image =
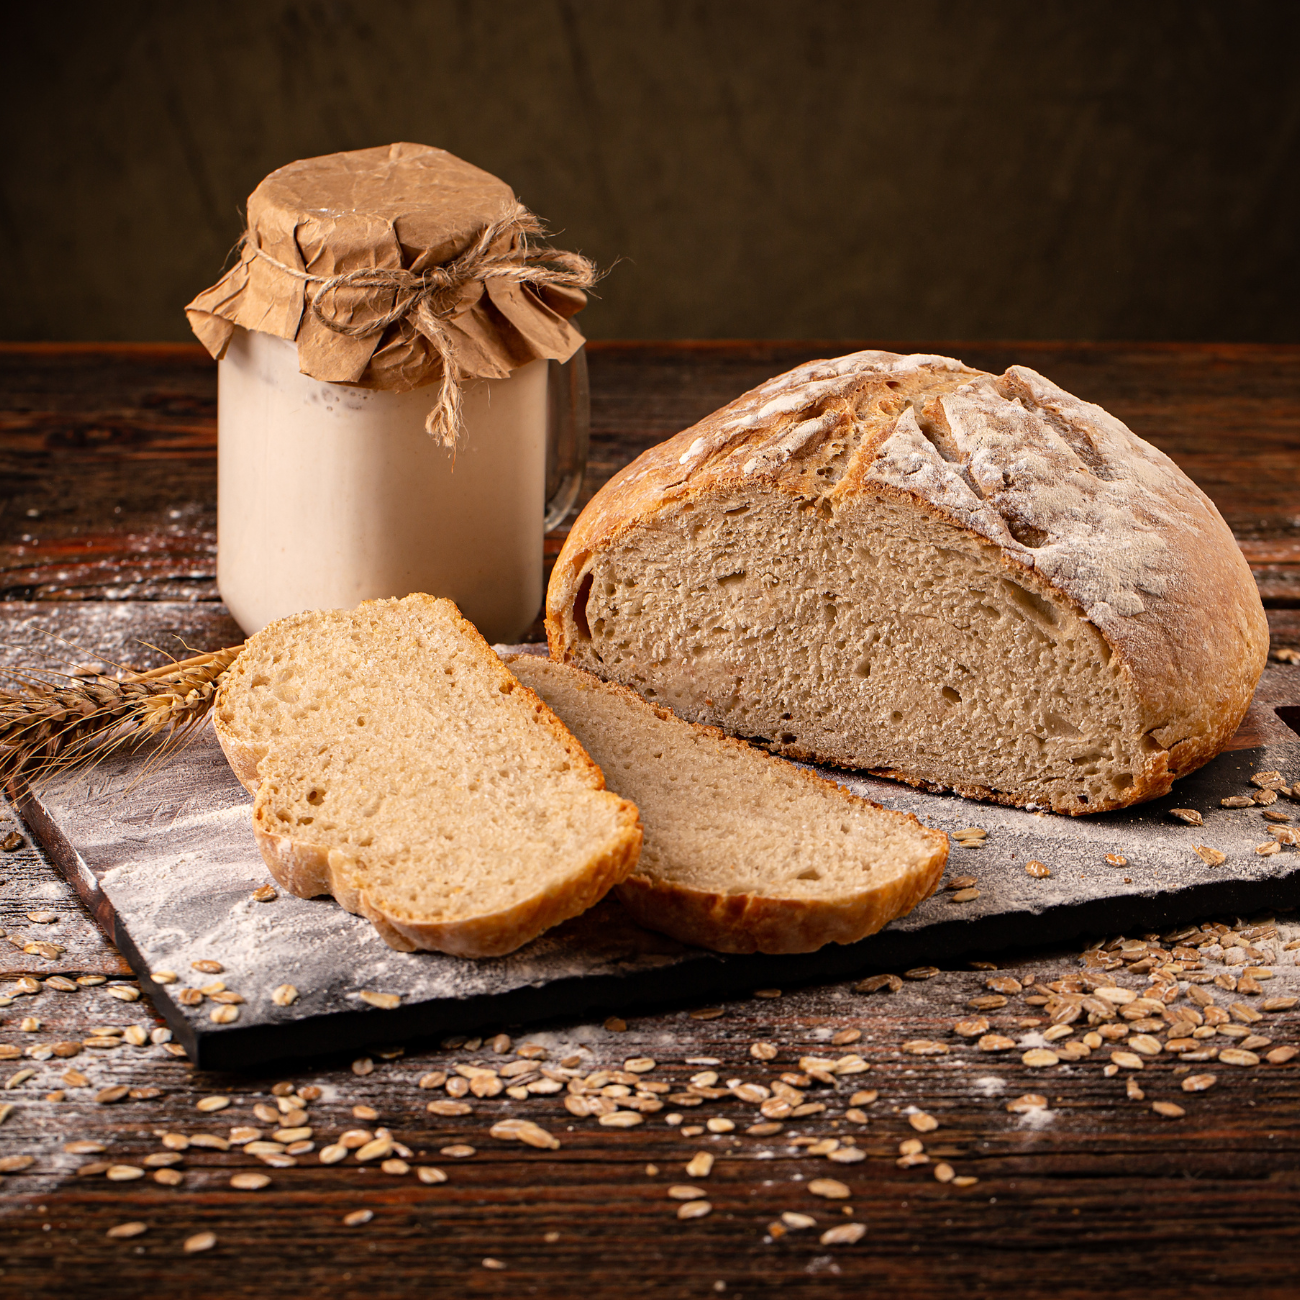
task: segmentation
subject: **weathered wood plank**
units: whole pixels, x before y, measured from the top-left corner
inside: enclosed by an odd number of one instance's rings
[[[990,973],[955,968],[891,994],[857,997],[841,982],[788,992],[778,1000],[729,1000],[723,1018],[702,1022],[671,1006],[631,1018],[625,1034],[569,1024],[546,1026],[551,1064],[575,1044],[587,1069],[647,1054],[659,1063],[650,1075],[679,1089],[699,1069],[765,1084],[827,1047],[832,1032],[857,1029],[867,1073],[806,1090],[828,1108],[764,1139],[746,1134],[754,1109],[730,1097],[656,1114],[625,1132],[570,1117],[557,1097],[475,1100],[475,1114],[444,1118],[428,1114],[419,1075],[453,1064],[514,1059],[417,1043],[363,1077],[336,1058],[304,1063],[291,1077],[325,1091],[308,1109],[316,1149],[258,1193],[231,1189],[230,1173],[264,1169],[245,1149],[184,1151],[181,1187],[76,1176],[66,1140],[101,1139],[111,1160],[139,1166],[164,1131],[221,1133],[250,1122],[278,1076],[202,1076],[158,1046],[82,1050],[74,1057],[2,1062],[4,1080],[29,1067],[37,1073],[0,1094],[15,1110],[0,1126],[0,1156],[33,1155],[30,1169],[1,1175],[0,1258],[5,1286],[20,1295],[132,1297],[151,1290],[197,1297],[403,1296],[440,1287],[488,1295],[565,1295],[597,1287],[628,1298],[852,1295],[873,1288],[928,1300],[938,1292],[1094,1297],[1099,1293],[1208,1297],[1245,1283],[1256,1297],[1291,1297],[1300,1256],[1296,1186],[1298,1065],[1182,1065],[1167,1051],[1106,1079],[1106,1048],[1077,1063],[1035,1070],[1013,1052],[986,1054],[951,1031]],[[214,526],[212,365],[196,348],[0,347],[0,592],[53,598],[0,606],[0,663],[28,662],[49,630],[140,667],[157,658],[131,642],[174,633],[201,649],[238,636],[213,591],[210,545]],[[1025,344],[938,346],[993,370],[1020,359],[1111,410],[1172,455],[1209,491],[1237,531],[1267,599],[1275,646],[1300,646],[1295,583],[1298,350],[1283,348]],[[639,451],[783,368],[850,344],[593,345],[594,435],[590,490]],[[33,849],[0,856],[0,928],[25,930],[32,897],[54,912],[68,972],[120,976],[121,966]],[[119,1003],[98,988],[18,998],[0,1011],[0,1045],[82,1041],[93,1026],[158,1026],[146,1003]],[[354,1162],[321,1166],[318,1148],[345,1128],[384,1125],[449,1180],[435,1187]],[[821,1246],[819,1232],[848,1217],[807,1191],[816,1176],[841,1178],[868,1233],[858,1246]],[[665,1187],[693,1182],[682,1166],[701,1148],[718,1155],[712,1175],[698,1182],[715,1207],[708,1218],[681,1224]],[[1239,740],[1277,725],[1276,706],[1295,700],[1300,667],[1272,666]],[[1081,972],[1077,954],[1000,954],[1000,971],[1046,984]],[[1031,987],[988,1014],[993,1029],[1027,1042],[1045,1027]],[[489,1136],[490,1122],[506,1114],[537,1120],[564,1143],[558,1151],[533,1151]],[[935,1181],[931,1166],[897,1169],[898,1143],[919,1135],[933,1158],[981,1180],[969,1189]],[[1274,943],[1265,994],[1242,997],[1208,984],[1220,1005],[1300,992],[1300,975]],[[789,1146],[794,1134],[857,1140],[867,1159],[841,1166]],[[1262,1013],[1272,1045],[1300,1043],[1300,1019],[1289,1011]],[[767,1226],[782,1209],[815,1214],[818,1227],[766,1241]],[[1046,1096],[1052,1109],[1037,1119],[1007,1114],[1006,1101],[1028,1091]],[[852,1087],[879,1090],[864,1128],[846,1117]],[[100,1105],[92,1097],[117,1082],[161,1095]],[[182,1240],[207,1228],[219,1238],[210,1254],[185,1255]],[[917,1037],[943,1042],[947,1055],[918,1058],[900,1049]],[[914,1106],[940,1119],[935,1134],[915,1135],[906,1112]],[[1209,1092],[1184,1094],[1181,1082],[1196,1070],[1218,1076]],[[107,1228],[134,1219],[149,1229],[134,1240],[107,1239]],[[685,1134],[710,1115],[735,1121],[734,1132]],[[204,1115],[194,1103],[214,1093],[233,1098],[228,1110]],[[4,972],[34,964],[0,938]],[[369,1224],[344,1228],[342,1215],[359,1207],[375,1212]],[[1110,977],[1141,991],[1148,976],[1120,968]],[[439,1154],[453,1140],[478,1148],[467,1160]],[[1185,1107],[1179,1120],[1152,1114],[1155,1099]],[[760,1038],[780,1049],[771,1063],[749,1055]],[[1227,976],[1232,969],[1206,958],[1203,973]],[[84,1071],[89,1086],[68,1086],[67,1069]],[[1127,1098],[1130,1073],[1147,1096]]]
[[[215,366],[197,346],[58,348],[7,345],[0,351],[0,596],[12,599],[215,600]],[[1300,348],[1246,346],[1025,344],[892,345],[943,347],[978,365],[998,370],[1016,360],[1034,365],[1077,394],[1106,406],[1167,452],[1211,495],[1238,536],[1256,546],[1248,553],[1268,604],[1285,608],[1300,602],[1300,522],[1294,504],[1300,434]],[[582,502],[635,455],[785,367],[856,346],[847,343],[592,344],[593,430],[591,460]]]

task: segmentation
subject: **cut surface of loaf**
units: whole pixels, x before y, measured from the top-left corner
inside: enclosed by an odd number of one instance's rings
[[[640,923],[678,939],[725,952],[791,953],[812,951],[830,942],[852,943],[912,909],[937,887],[948,853],[947,838],[906,814],[886,810],[822,778],[710,728],[683,721],[625,688],[539,657],[523,655],[506,659],[513,672],[550,705],[601,766],[611,787],[638,804],[646,836],[637,868],[617,889],[620,898]]]
[[[574,525],[552,574],[546,619],[551,656],[628,685],[688,718],[762,740],[779,753],[887,775],[975,797],[1084,815],[1155,797],[1224,748],[1242,719],[1267,655],[1268,629],[1255,583],[1230,531],[1209,499],[1166,457],[1101,408],[1079,400],[1023,366],[994,377],[945,357],[864,352],[805,365],[772,380],[634,461],[595,495]]]
[[[642,837],[635,806],[605,789],[601,771],[543,703],[515,679],[450,601],[414,595],[364,603],[355,610],[313,612],[280,619],[252,637],[223,680],[214,713],[217,734],[236,775],[255,794],[253,826],[262,853],[277,882],[301,897],[332,893],[347,910],[368,917],[391,946],[479,957],[504,954],[595,903],[633,868]]]

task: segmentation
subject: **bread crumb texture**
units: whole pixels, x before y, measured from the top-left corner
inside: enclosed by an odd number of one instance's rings
[[[595,495],[574,526],[550,580],[547,625],[552,656],[622,683],[690,719],[763,740],[775,751],[996,801],[1083,814],[1154,798],[1222,749],[1241,721],[1267,654],[1268,629],[1255,584],[1230,531],[1211,502],[1171,460],[1101,408],[1075,398],[1025,366],[994,377],[947,357],[870,352],[806,364],[757,388],[634,462]]]
[[[915,906],[937,887],[947,855],[947,836],[921,826],[913,815],[886,810],[829,781],[710,728],[686,722],[628,690],[571,667],[528,655],[507,660],[514,672],[552,707],[601,767],[612,789],[635,801],[643,820],[645,839],[636,872],[619,888],[619,897],[641,924],[685,941],[725,952],[809,952],[829,942],[854,943]]]
[[[227,674],[216,705],[216,730],[233,769],[255,796],[253,823],[261,851],[278,883],[301,897],[332,893],[345,908],[369,918],[391,946],[484,957],[514,950],[543,930],[590,907],[632,870],[642,837],[635,806],[604,789],[603,774],[545,704],[514,678],[450,601],[414,594],[403,599],[368,601],[353,611],[312,612],[281,619],[254,636]]]

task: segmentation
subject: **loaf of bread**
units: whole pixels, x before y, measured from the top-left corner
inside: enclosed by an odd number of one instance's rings
[[[555,711],[604,771],[611,787],[639,806],[645,836],[637,869],[618,888],[618,896],[640,924],[683,941],[723,952],[795,953],[812,951],[830,942],[851,943],[873,933],[929,896],[938,885],[948,853],[947,836],[923,827],[914,816],[884,809],[823,778],[708,727],[688,723],[621,686],[540,657],[523,655],[505,660],[514,673]]]
[[[555,566],[548,593],[547,630],[552,656],[627,685],[687,718],[765,741],[781,754],[885,774],[929,789],[1082,815],[1157,797],[1221,750],[1239,725],[1265,661],[1269,633],[1255,584],[1229,529],[1209,499],[1170,460],[1112,416],[1018,365],[995,377],[941,356],[862,352],[801,366],[764,384],[634,461],[597,493],[577,520]]]
[[[451,601],[414,596],[365,602],[355,610],[303,613],[274,622],[252,638],[225,676],[214,710],[216,732],[234,771],[255,797],[252,828],[275,880],[302,898],[331,893],[347,910],[368,917],[390,946],[478,957],[508,953],[557,923],[586,910],[633,869],[642,834],[635,805],[605,790],[602,773],[545,704],[513,677]]]

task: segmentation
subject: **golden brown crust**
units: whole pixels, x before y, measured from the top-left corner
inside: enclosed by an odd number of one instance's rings
[[[451,923],[420,923],[383,911],[352,878],[353,861],[345,854],[268,830],[267,802],[259,796],[254,809],[254,832],[261,854],[275,880],[289,892],[304,898],[332,895],[346,911],[368,918],[389,946],[402,951],[437,951],[464,957],[491,957],[509,954],[552,926],[586,911],[629,875],[638,859],[643,834],[635,806],[626,800],[620,802],[621,825],[619,833],[578,879],[529,898],[512,908]]]
[[[369,919],[389,945],[400,950],[433,950],[468,957],[498,956],[513,951],[552,926],[586,910],[629,874],[638,859],[642,837],[638,811],[631,802],[608,793],[616,819],[616,830],[595,856],[567,879],[505,910],[447,922],[422,922],[384,910],[366,893],[358,859],[366,851],[358,849],[355,855],[305,839],[284,835],[275,829],[276,794],[260,770],[268,750],[248,740],[223,719],[223,705],[255,662],[257,643],[273,635],[284,619],[259,633],[226,673],[214,711],[214,726],[223,749],[238,779],[254,794],[253,827],[260,851],[276,881],[291,893],[306,898],[332,894],[346,910]],[[462,617],[451,601],[419,595],[405,597],[446,607],[483,670],[490,673],[503,693],[517,693],[566,753],[571,767],[592,791],[605,792],[604,774],[550,708],[511,674],[472,624]],[[393,601],[367,601],[359,609]],[[297,620],[312,618],[310,614],[293,616]]]
[[[910,911],[937,889],[948,855],[947,837],[932,831],[940,843],[923,871],[900,877],[847,899],[834,901],[782,899],[750,894],[725,894],[695,890],[633,872],[616,890],[620,899],[638,923],[684,942],[722,952],[784,954],[814,951],[831,942],[850,944],[877,932],[889,922]]]
[[[597,493],[577,519],[554,567],[547,594],[546,630],[552,658],[571,663],[583,638],[573,612],[595,555],[612,550],[632,531],[670,522],[679,509],[718,507],[741,488],[832,502],[837,511],[889,500],[980,537],[1017,583],[1067,600],[1103,634],[1141,710],[1144,732],[1156,742],[1128,789],[1105,801],[1063,803],[1058,810],[1082,814],[1122,807],[1167,793],[1173,781],[1199,767],[1223,749],[1241,723],[1266,659],[1269,633],[1256,585],[1231,532],[1208,497],[1166,458],[1099,408],[1078,401],[1021,366],[995,378],[946,358],[865,353],[802,367],[755,390],[637,458]],[[1035,448],[1049,468],[1034,489],[1014,493],[980,483],[972,494],[969,463],[945,478],[944,460],[927,445],[951,437],[954,418],[973,413],[995,430],[997,401],[1035,412],[1062,435],[1059,447]],[[1025,509],[1042,511],[1036,522],[1075,529],[1073,554],[1053,572],[1049,552],[1027,548],[1009,531]],[[925,474],[897,473],[897,447],[904,420],[899,381],[930,424],[916,445],[934,461]],[[1117,588],[1130,605],[1099,597],[1085,558],[1088,531],[1105,564],[1127,572]],[[1118,505],[1108,499],[1107,457],[1138,470]],[[816,475],[837,443],[853,447],[844,472],[829,489]],[[1078,492],[1080,458],[1097,457],[1105,487]],[[1030,795],[965,786],[958,793],[1023,807]],[[841,762],[835,753],[812,753],[772,741],[773,751],[824,763]],[[1156,553],[1144,571],[1128,557],[1146,543]],[[780,404],[783,393],[795,397],[801,386],[817,400]],[[889,775],[918,785],[927,779],[893,768]]]

